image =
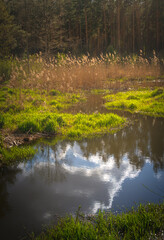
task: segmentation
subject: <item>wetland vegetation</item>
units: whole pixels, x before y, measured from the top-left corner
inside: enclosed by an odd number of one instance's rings
[[[164,117],[164,100],[163,79],[159,61],[155,56],[149,63],[139,55],[137,60],[131,57],[125,60],[114,55],[101,56],[100,58],[90,58],[87,56],[78,59],[67,56],[60,59],[60,63],[53,58],[48,62],[40,55],[30,56],[30,61],[14,59],[12,63],[12,70],[10,79],[1,83],[0,100],[0,125],[1,131],[0,154],[1,167],[6,166],[12,166],[22,161],[28,160],[35,155],[37,148],[29,144],[30,141],[38,138],[51,137],[53,136],[68,139],[77,140],[90,137],[94,138],[103,134],[116,132],[133,122],[128,118],[115,113],[111,113],[110,110],[116,109],[133,113],[138,113],[155,117]],[[32,239],[127,239],[148,239],[153,238],[160,239],[163,233],[163,203],[161,204],[149,204],[145,206],[141,206],[136,210],[120,214],[106,213],[99,212],[99,214],[90,218],[82,217],[78,212],[76,217],[70,216],[61,219],[58,224],[47,229],[38,236],[31,236]],[[80,105],[88,106],[91,96],[101,95],[100,105],[107,109],[99,113],[99,107],[87,112],[80,111]],[[71,113],[71,106],[76,109],[74,113]],[[133,76],[134,70],[139,75]],[[27,67],[30,63],[30,73]]]
[[[78,211],[77,212],[75,217],[69,216],[60,219],[57,225],[48,228],[43,231],[38,237],[32,236],[31,239],[36,240],[65,239],[69,240],[86,239],[90,239],[94,240],[97,239],[101,240],[107,239],[111,240],[120,239],[125,239],[129,240],[134,239],[134,240],[143,239],[162,239],[164,232],[163,233],[164,227],[164,204],[163,203],[159,204],[153,204],[141,205],[136,209],[132,209],[125,213],[114,215],[116,214],[111,213],[99,212],[98,215],[86,217]]]
[[[66,137],[74,139],[85,137],[90,137],[95,135],[113,131],[124,126],[126,121],[125,119],[115,114],[104,114],[94,113],[89,115],[80,113],[74,115],[67,113],[62,113],[61,110],[80,101],[86,101],[84,93],[82,94],[61,93],[52,89],[50,92],[39,92],[39,90],[34,91],[26,89],[21,89],[21,101],[20,98],[20,94],[19,89],[15,89],[4,87],[1,90],[1,95],[5,98],[0,102],[1,114],[1,129],[3,138],[1,141],[1,161],[4,163],[12,163],[14,159],[18,159],[18,153],[20,150],[20,159],[23,155],[26,158],[28,152],[30,156],[34,151],[29,147],[20,148],[16,152],[17,146],[9,150],[3,148],[3,143],[9,134],[14,134],[21,137],[21,134],[25,140],[31,134],[36,134],[38,133],[50,135],[61,135],[62,137]],[[16,141],[14,145],[18,145]],[[22,135],[26,133],[26,136]]]
[[[78,172],[78,179],[87,179],[93,188],[92,173],[100,189],[107,185],[111,189],[117,189],[109,205],[109,197],[105,206],[112,206],[112,200],[126,178],[136,178],[145,164],[153,165],[155,175],[159,170],[163,171],[163,136],[159,129],[163,129],[164,107],[164,66],[163,51],[164,41],[162,29],[163,19],[163,5],[161,0],[129,1],[120,0],[112,1],[66,1],[44,1],[32,0],[18,1],[13,0],[9,1],[0,0],[0,70],[0,184],[1,194],[0,202],[4,207],[0,212],[4,226],[8,226],[3,219],[4,212],[8,210],[8,191],[12,192],[11,197],[15,195],[10,184],[19,189],[22,195],[25,187],[24,196],[28,191],[28,182],[30,178],[34,179],[38,175],[46,174],[48,181],[52,172],[58,180],[60,174],[64,179],[66,171],[67,178],[72,180],[70,172]],[[136,208],[121,214],[114,214],[110,212],[100,212],[93,216],[85,216],[78,211],[76,216],[62,217],[56,225],[45,229],[39,236],[34,234],[30,237],[37,240],[46,239],[162,239],[164,235],[164,202],[157,204],[140,205]],[[93,153],[94,161],[88,161],[91,150],[89,145],[87,156],[81,156],[76,150],[72,157],[72,162],[66,165],[65,158],[58,159],[51,149],[47,148],[46,165],[44,161],[44,155],[39,155],[44,150],[41,145],[33,145],[31,141],[54,137],[53,144],[56,149],[56,143],[62,139],[72,141],[67,147],[85,139],[93,139],[92,143],[95,147],[95,141],[100,141],[96,150],[102,147],[101,157]],[[152,132],[148,129],[144,137],[140,132],[145,123],[141,120],[137,131],[131,133],[130,126],[138,118],[128,117],[137,114],[153,117],[148,128],[153,128]],[[103,139],[94,140],[107,133],[113,134],[109,145],[103,147],[105,143]],[[155,177],[151,175],[150,166],[145,169],[147,175],[156,178],[155,182],[162,181],[162,173]],[[122,130],[121,137],[122,150],[119,147],[119,139],[116,133]],[[87,170],[84,176],[80,175],[81,165]],[[48,193],[49,184],[44,189],[39,196],[44,196],[44,191]],[[58,150],[64,157],[67,152],[63,143],[65,151]],[[97,200],[97,209],[104,206]],[[137,133],[139,137],[135,141],[132,136]],[[97,174],[105,183],[97,180]],[[115,183],[108,179],[109,175],[114,179]],[[31,171],[38,173],[31,177]],[[42,190],[39,184],[35,190]],[[96,98],[97,106],[93,104]],[[30,190],[35,183],[30,184]],[[125,115],[127,111],[132,115]],[[37,151],[39,160],[36,159]],[[66,185],[63,189],[70,188]],[[129,132],[125,127],[129,126]],[[104,176],[101,171],[102,165]],[[74,167],[74,160],[77,161]],[[158,129],[158,133],[153,130]],[[123,144],[125,139],[127,144]],[[87,191],[87,201],[89,196]],[[17,236],[17,231],[13,231]]]
[[[120,92],[116,94],[111,94],[104,97],[107,101],[108,102],[104,105],[109,109],[118,109],[132,112],[133,113],[135,112],[152,116],[157,117],[164,117],[164,93],[163,88],[158,88],[154,90],[149,89],[145,89],[134,91]]]

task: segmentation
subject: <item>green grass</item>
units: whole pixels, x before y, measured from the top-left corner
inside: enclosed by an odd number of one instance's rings
[[[90,93],[95,94],[108,94],[111,92],[107,89],[94,89],[90,91],[92,92]]]
[[[150,90],[131,91],[125,92],[120,92],[116,94],[113,94],[105,96],[106,101],[105,106],[109,109],[114,109],[127,110],[133,112],[137,112],[148,115],[158,117],[164,117],[164,92],[163,88],[158,88],[160,89]]]
[[[58,134],[68,138],[72,138],[75,139],[85,137],[93,136],[95,135],[113,131],[120,128],[124,126],[126,122],[126,119],[119,116],[115,114],[89,114],[91,115],[83,114],[78,114],[74,115],[65,113],[37,112],[33,113],[25,114],[27,113],[18,113],[13,115],[9,114],[4,114],[5,123],[5,127],[14,131],[21,133],[37,133],[35,132]]]
[[[3,128],[21,133],[34,133],[38,132],[43,133],[48,133],[59,134],[71,138],[87,137],[92,135],[97,134],[108,132],[112,129],[119,127],[125,124],[125,119],[113,114],[93,114],[89,115],[83,114],[78,114],[74,115],[65,113],[61,113],[60,110],[66,108],[72,104],[75,104],[80,101],[86,100],[83,94],[71,94],[69,93],[63,94],[55,90],[51,90],[50,92],[44,91],[24,89],[21,90],[4,87],[5,88],[1,88],[0,96],[6,96],[6,102],[0,102],[0,108],[2,113],[0,116],[0,127]]]
[[[0,129],[3,128],[4,124],[4,118],[2,114],[0,112]]]
[[[80,101],[84,101],[85,99],[83,94],[63,94],[55,90],[51,90],[50,92],[44,91],[24,89],[14,89],[6,87],[2,87],[0,93],[0,97],[5,98],[5,102],[0,100],[0,108],[1,112],[0,117],[0,128],[5,130],[5,131],[25,134],[46,133],[60,136],[61,138],[78,139],[103,134],[107,132],[113,132],[123,127],[127,120],[114,114],[78,114],[74,115],[66,113],[61,113],[60,110],[66,108],[72,104],[75,104]],[[1,162],[6,163],[12,163],[18,159],[27,158],[33,150],[30,148],[15,147],[8,150],[1,145]]]
[[[66,117],[65,119],[69,118],[69,128],[68,128],[65,133],[65,129],[63,129],[64,133],[65,134],[70,138],[76,139],[78,138],[87,137],[91,137],[95,135],[102,134],[108,132],[112,132],[116,128],[117,130],[124,125],[126,121],[125,119],[118,116],[119,115],[111,114],[89,114],[91,115],[83,114],[78,114],[74,116],[73,115],[73,119],[71,115],[65,116]]]
[[[14,89],[6,87],[4,87],[0,89],[0,111],[3,113],[7,113],[14,114],[18,112],[26,112],[26,113],[34,111],[45,111],[57,112],[66,108],[67,108],[74,103],[75,103],[86,100],[83,94],[74,94],[66,93],[64,94],[59,92],[54,89],[50,91],[42,90],[19,89]]]
[[[133,208],[128,212],[115,215],[112,213],[99,212],[98,215],[86,218],[77,211],[76,217],[70,216],[61,219],[58,224],[47,228],[38,236],[32,234],[31,239],[34,240],[69,240],[81,240],[85,239],[92,240],[120,240],[124,239],[129,240],[133,239],[134,240],[159,239],[163,239],[164,223],[164,203],[158,204],[152,204],[140,205],[135,211]]]

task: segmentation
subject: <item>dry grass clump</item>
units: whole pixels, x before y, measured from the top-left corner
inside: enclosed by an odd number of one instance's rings
[[[160,61],[156,56],[155,52],[153,53],[153,57],[149,59],[142,57],[142,50],[139,56],[135,55],[131,56],[123,57],[118,56],[116,53],[112,54],[101,55],[98,57],[90,57],[90,55],[86,55],[77,58],[62,54],[57,56],[56,58],[52,57],[47,60],[41,54],[30,56],[30,58],[22,60],[16,59],[13,62],[13,69],[11,78],[10,82],[10,86],[17,87],[29,88],[34,89],[34,88],[47,90],[54,89],[65,92],[72,92],[76,90],[87,90],[93,88],[107,88],[111,87],[118,82],[126,82],[130,80],[142,80],[156,78],[160,77],[160,64],[164,62],[163,60]]]

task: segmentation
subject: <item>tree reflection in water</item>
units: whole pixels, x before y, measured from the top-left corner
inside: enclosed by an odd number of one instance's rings
[[[164,152],[163,148],[164,144],[164,121],[159,119],[155,119],[147,117],[141,117],[134,125],[129,126],[115,134],[108,134],[100,138],[95,138],[82,140],[77,142],[71,141],[60,141],[56,144],[52,146],[46,145],[40,143],[39,149],[38,153],[33,160],[26,165],[26,168],[32,166],[34,172],[42,175],[48,182],[55,181],[61,181],[65,179],[65,171],[62,166],[65,161],[69,160],[65,158],[68,148],[75,148],[75,142],[76,144],[76,148],[80,148],[79,149],[81,156],[89,160],[90,157],[95,156],[101,156],[103,162],[107,162],[111,157],[114,159],[117,166],[119,168],[125,156],[125,155],[131,165],[136,167],[138,170],[143,168],[145,161],[150,161],[153,165],[154,171],[157,173],[159,169],[164,169]]]
[[[108,204],[105,205],[111,206],[112,200],[119,190],[122,184],[126,178],[133,178],[137,176],[146,162],[150,162],[153,166],[154,172],[157,174],[159,170],[164,170],[164,121],[161,119],[155,119],[147,117],[141,117],[132,125],[127,127],[115,134],[108,134],[99,138],[86,139],[79,141],[59,141],[53,145],[39,143],[38,148],[38,152],[32,160],[25,163],[21,163],[18,167],[9,168],[5,169],[1,169],[0,186],[0,205],[4,207],[0,207],[0,216],[5,215],[6,211],[9,211],[8,198],[8,192],[7,188],[9,184],[14,185],[18,173],[33,178],[38,175],[47,184],[51,184],[59,182],[67,182],[69,174],[86,177],[89,185],[93,178],[97,184],[108,182],[108,191],[110,191]],[[74,192],[85,192],[85,190],[80,190],[80,186],[76,186]],[[87,192],[91,191],[88,186]],[[95,201],[99,202],[96,198]]]
[[[8,190],[8,186],[14,184],[14,183],[16,179],[16,175],[21,172],[21,169],[20,169],[13,167],[8,168],[6,167],[2,167],[4,168],[0,168],[0,217],[1,217],[5,216],[8,211],[10,211],[10,207],[8,203],[8,199],[9,195]]]
[[[118,210],[124,206],[129,207],[133,205],[135,200],[137,203],[146,201],[155,202],[159,202],[159,197],[148,190],[150,188],[161,195],[163,190],[164,170],[164,121],[161,119],[156,119],[141,117],[134,124],[129,126],[114,134],[108,134],[102,137],[89,139],[84,139],[80,141],[57,141],[53,138],[46,143],[42,141],[36,144],[38,151],[32,160],[19,164],[17,167],[1,170],[0,175],[0,211],[1,237],[8,235],[8,239],[17,239],[23,230],[24,225],[31,231],[40,229],[41,225],[49,223],[57,215],[61,216],[71,212],[74,213],[80,204],[84,213],[96,213],[100,208],[107,210],[111,208],[114,210]],[[148,189],[144,188],[143,183]]]
[[[39,149],[38,153],[33,160],[26,165],[26,171],[30,166],[30,175],[39,175],[48,183],[67,181],[68,174],[72,174],[82,176],[88,178],[88,183],[93,176],[94,176],[95,181],[104,182],[108,183],[109,201],[103,206],[110,208],[114,197],[121,188],[122,183],[128,178],[133,178],[137,177],[145,164],[148,161],[153,164],[154,172],[157,173],[159,169],[164,169],[164,157],[163,144],[164,122],[159,119],[154,119],[146,117],[141,117],[138,121],[115,134],[108,134],[100,138],[95,138],[78,141],[60,141],[53,145],[48,145],[41,143],[39,145]],[[95,200],[95,209],[99,206],[100,202]],[[79,192],[83,190],[76,189],[75,192]]]

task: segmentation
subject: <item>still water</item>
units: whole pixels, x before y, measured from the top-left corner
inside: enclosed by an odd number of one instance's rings
[[[100,138],[88,139],[77,141],[58,141],[56,144],[53,138],[46,143],[40,142],[35,145],[38,150],[37,154],[30,160],[26,162],[10,168],[0,170],[0,232],[1,240],[14,239],[22,239],[23,236],[32,231],[39,232],[43,224],[49,224],[67,213],[75,213],[80,204],[83,212],[87,214],[97,213],[99,209],[117,211],[121,211],[141,203],[162,201],[164,194],[164,120],[145,117],[140,117],[134,124],[125,128],[114,135],[108,134]]]

